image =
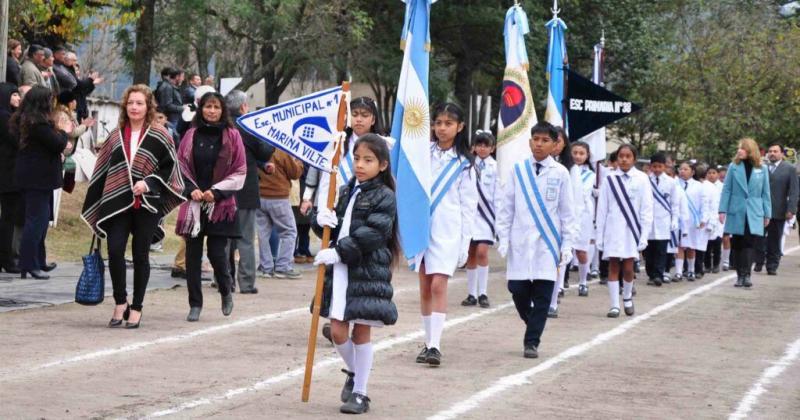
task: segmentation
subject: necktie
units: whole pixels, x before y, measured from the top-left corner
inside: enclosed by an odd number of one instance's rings
[[[688,187],[688,181],[684,181],[684,187],[683,187],[685,191]]]
[[[660,180],[659,177],[655,177],[656,184],[659,185]]]
[[[542,164],[541,164],[537,162],[536,165],[536,175],[539,175],[540,173],[541,167],[542,169]]]
[[[481,170],[484,170],[486,165],[485,161],[483,160],[482,159],[479,165],[479,169]]]
[[[774,164],[770,164],[770,173],[774,173],[775,168],[776,170],[776,165]]]

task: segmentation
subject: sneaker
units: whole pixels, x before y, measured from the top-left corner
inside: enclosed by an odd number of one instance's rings
[[[729,271],[729,268],[730,270],[729,264],[725,263],[726,264],[722,264],[722,271]]]
[[[583,297],[588,297],[588,286],[586,285],[579,285],[578,288],[578,296]]]
[[[416,358],[416,363],[426,363],[427,361],[428,354],[429,350],[427,346],[423,346],[423,348]]]
[[[468,295],[461,303],[462,306],[474,306],[478,304],[478,300],[473,296],[472,295]]]
[[[550,307],[548,310],[547,318],[558,318],[558,309],[556,308]]]
[[[526,345],[524,348],[524,357],[527,358],[538,358],[538,350],[536,346],[532,345]]]
[[[263,278],[271,278],[275,277],[274,271],[268,271],[259,269],[257,273],[257,276]]]
[[[369,404],[370,400],[367,396],[356,393],[352,393],[350,397],[346,403],[340,407],[340,412],[347,414],[361,414],[365,413],[369,411]]]
[[[599,271],[597,270],[591,270],[589,276],[592,278],[598,278],[599,276]]]
[[[349,371],[345,369],[340,370],[347,375],[346,380],[342,389],[340,398],[343,403],[348,402],[350,398],[353,391],[354,385],[354,379],[355,373]]]
[[[484,295],[479,296],[478,301],[479,306],[482,308],[488,308],[490,307],[490,303],[487,295],[484,294]]]
[[[282,279],[286,278],[291,279],[297,279],[302,277],[302,273],[299,271],[295,269],[290,269],[292,270],[284,271],[275,271],[274,273],[274,277]]]
[[[441,353],[437,348],[432,348],[428,350],[427,355],[426,362],[431,366],[439,366],[441,363],[442,354]]]

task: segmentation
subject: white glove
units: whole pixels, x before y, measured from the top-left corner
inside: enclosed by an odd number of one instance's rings
[[[316,256],[314,260],[313,265],[330,265],[341,262],[340,257],[334,248],[328,248],[319,251]]]
[[[602,241],[598,241],[596,239],[595,243],[595,246],[598,251],[601,252],[603,251],[604,245]]]
[[[336,228],[338,224],[338,219],[334,211],[326,208],[321,208],[318,212],[316,219],[317,225],[324,227]]]
[[[502,242],[498,243],[497,250],[501,257],[505,258],[506,257],[508,253],[509,245],[507,241]]]
[[[460,251],[458,262],[458,267],[461,267],[465,265],[467,261],[469,256],[469,252],[470,242],[468,239],[467,241],[463,241],[461,246]]]
[[[561,252],[559,266],[562,266],[561,267],[565,266],[571,261],[573,257],[572,252],[570,249],[562,249]]]
[[[670,230],[671,232],[676,231],[679,229],[678,221],[677,220],[673,220],[672,222],[671,220]]]
[[[599,197],[599,189],[593,187],[591,192],[594,199]]]
[[[646,249],[648,245],[647,241],[645,240],[644,240],[640,242],[637,248],[638,251],[640,252]]]

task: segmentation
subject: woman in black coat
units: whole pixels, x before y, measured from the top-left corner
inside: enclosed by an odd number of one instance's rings
[[[14,168],[19,146],[18,139],[11,134],[9,124],[10,119],[13,113],[20,105],[20,97],[16,85],[9,83],[0,83],[0,180],[4,180],[0,184],[0,271],[4,270],[8,273],[20,273],[12,247],[15,228],[23,225],[20,208],[21,201],[18,189],[13,182]]]
[[[20,147],[15,168],[15,184],[20,189],[25,205],[25,220],[20,249],[20,261],[21,277],[26,278],[28,273],[37,279],[49,279],[42,271],[52,271],[57,265],[46,263],[45,239],[48,226],[53,214],[53,191],[63,186],[62,154],[67,146],[68,135],[73,129],[71,121],[66,117],[54,122],[50,119],[53,112],[53,96],[50,89],[40,86],[35,86],[27,93],[20,107],[11,119],[12,132],[18,135]]]
[[[395,186],[389,167],[389,152],[385,139],[375,134],[367,134],[358,139],[353,150],[353,159],[355,176],[342,191],[335,212],[323,207],[316,217],[315,233],[320,234],[322,225],[337,229],[332,236],[336,240],[332,247],[319,251],[313,264],[332,265],[327,269],[322,314],[331,320],[331,333],[334,344],[347,366],[347,378],[340,398],[345,403],[339,410],[344,413],[359,414],[369,409],[366,387],[372,364],[373,352],[370,336],[371,327],[395,324],[398,316],[396,306],[392,301],[393,291],[391,284],[392,269],[399,256],[397,237]],[[350,323],[354,325],[350,340]]]

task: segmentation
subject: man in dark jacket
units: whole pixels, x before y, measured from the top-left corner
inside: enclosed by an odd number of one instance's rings
[[[246,152],[247,172],[244,186],[236,195],[238,207],[237,217],[242,231],[240,239],[231,240],[230,251],[232,278],[236,279],[235,273],[234,256],[235,250],[239,249],[238,278],[240,293],[257,293],[258,291],[255,286],[256,270],[255,248],[254,246],[256,229],[255,225],[256,211],[260,208],[258,162],[265,162],[271,159],[274,149],[271,145],[254,137],[236,125],[241,135]],[[248,112],[247,94],[239,90],[234,90],[226,95],[225,100],[232,119],[235,119]]]
[[[179,69],[168,68],[164,68],[161,73],[162,79],[157,86],[155,95],[158,107],[167,117],[168,121],[176,128],[183,112],[183,104],[179,88],[179,85],[183,76],[183,71]]]
[[[94,91],[96,85],[103,82],[103,78],[99,76],[96,72],[92,72],[89,77],[83,78],[78,77],[75,67],[77,63],[77,58],[76,54],[67,50],[63,47],[56,47],[54,54],[55,59],[53,69],[60,87],[61,92],[68,91],[72,92],[75,96],[77,103],[76,113],[78,122],[82,122],[89,115],[86,97]]]
[[[784,150],[782,145],[778,143],[772,143],[767,150],[769,176],[772,210],[771,218],[764,237],[756,254],[754,271],[759,272],[765,263],[768,275],[776,275],[782,253],[781,248],[781,242],[786,221],[791,219],[797,213],[798,193],[798,180],[794,166],[784,161]]]

